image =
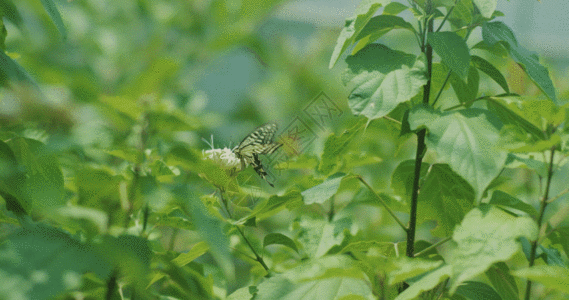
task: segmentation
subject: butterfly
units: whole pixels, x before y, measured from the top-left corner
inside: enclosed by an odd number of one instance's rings
[[[262,154],[270,154],[277,150],[283,144],[272,141],[277,130],[277,123],[267,123],[257,128],[243,139],[239,145],[232,149],[233,152],[241,162],[241,170],[245,169],[247,165],[251,165],[259,176],[267,182],[270,186],[274,187],[275,186],[266,179],[268,174],[264,169],[259,157]]]

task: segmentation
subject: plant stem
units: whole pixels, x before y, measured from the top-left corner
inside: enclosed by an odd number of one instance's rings
[[[414,172],[413,187],[411,199],[410,218],[407,230],[407,237],[406,254],[409,258],[414,256],[414,247],[416,228],[417,213],[418,195],[420,186],[419,186],[421,171],[422,160],[426,151],[425,136],[426,138],[426,129],[422,129],[417,134],[417,147]],[[423,104],[428,105],[431,86],[431,76],[433,51],[431,46],[426,42],[421,51],[426,54],[427,64],[427,76],[428,80],[426,84],[423,88]],[[433,31],[433,21],[429,20],[425,27],[427,27],[426,34],[427,35]],[[431,1],[428,0],[426,6],[430,10],[426,13],[430,13]],[[427,41],[427,37],[425,37],[424,41]]]
[[[246,237],[243,231],[239,226],[240,225],[235,225],[235,227],[238,231],[245,242],[253,253],[255,257],[255,260],[261,264],[263,268],[267,271],[267,276],[270,276],[269,268],[268,267],[261,256],[259,256],[250,242]],[[228,207],[227,201],[223,196],[223,190],[219,188],[220,192],[220,195],[221,201],[225,208],[230,218],[233,218]]]
[[[437,247],[446,242],[452,239],[452,237],[448,237],[426,248],[419,252],[418,252],[413,256],[417,257],[422,255],[425,253],[426,253],[432,249]]]
[[[255,260],[261,264],[263,268],[267,271],[267,275],[270,275],[269,268],[264,261],[262,257],[259,256],[252,245],[245,236],[244,233],[241,228],[237,225],[236,224],[236,229],[238,230],[241,235],[243,239],[249,247],[253,253],[255,257]]]
[[[387,204],[380,195],[377,194],[373,189],[361,176],[357,176],[357,177],[372,193],[379,201],[385,208],[387,211],[402,228],[405,231],[407,231],[407,228],[405,224],[396,216],[394,212]]]
[[[546,185],[543,198],[541,202],[539,215],[538,218],[538,226],[539,230],[537,239],[532,242],[529,260],[529,267],[532,267],[534,265],[535,261],[536,250],[538,245],[539,239],[539,235],[544,227],[543,220],[544,214],[548,201],[550,186],[553,173],[554,161],[554,156],[556,147],[554,145],[550,151],[551,151],[549,164]],[[528,280],[526,285],[525,300],[529,300],[530,298],[532,281]]]

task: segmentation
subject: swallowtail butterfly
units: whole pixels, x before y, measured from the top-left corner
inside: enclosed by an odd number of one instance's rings
[[[244,138],[239,145],[232,149],[235,154],[241,161],[241,170],[245,169],[247,165],[251,165],[260,177],[266,181],[270,186],[274,187],[275,186],[266,179],[268,174],[264,169],[258,155],[265,154],[270,154],[277,150],[283,144],[272,141],[277,130],[277,123],[267,123],[267,124],[260,126]]]

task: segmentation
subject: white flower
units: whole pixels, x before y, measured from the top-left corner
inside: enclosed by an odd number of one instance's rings
[[[204,150],[203,152],[204,158],[214,161],[216,164],[225,169],[229,169],[238,167],[240,165],[240,161],[232,150],[226,147],[222,149],[218,149]]]

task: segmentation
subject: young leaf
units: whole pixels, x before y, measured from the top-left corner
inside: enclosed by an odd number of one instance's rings
[[[503,88],[506,93],[509,93],[509,88],[507,82],[502,73],[486,60],[476,55],[471,55],[471,59],[475,67],[477,68],[486,74]]]
[[[462,37],[453,32],[433,32],[428,35],[428,40],[434,51],[440,56],[443,63],[459,76],[464,79],[467,77],[470,64],[470,56],[468,47]]]
[[[435,261],[418,258],[409,259],[405,256],[400,257],[394,264],[395,269],[388,274],[389,279],[388,284],[392,285],[420,275],[424,273],[432,270],[437,268],[443,264],[443,261]]]
[[[452,265],[453,275],[450,292],[454,293],[460,284],[477,276],[486,271],[494,263],[508,260],[520,250],[519,237],[525,237],[531,240],[536,239],[538,230],[536,223],[530,217],[515,217],[491,205],[484,204],[474,209],[466,215],[462,223],[454,229],[453,239],[457,244],[451,251],[451,258],[448,262]]]
[[[487,109],[497,115],[503,123],[515,126],[522,129],[533,136],[534,138],[542,140],[546,139],[544,132],[532,122],[524,117],[524,113],[516,105],[518,101],[517,101],[516,97],[487,97]]]
[[[7,143],[13,151],[19,163],[26,171],[25,182],[14,182],[10,184],[23,184],[21,187],[22,194],[31,204],[33,209],[39,212],[64,205],[65,201],[64,196],[64,184],[63,175],[57,157],[49,151],[43,143],[32,139],[18,137],[9,140]]]
[[[490,19],[492,16],[496,8],[497,4],[497,0],[473,0],[473,2],[476,6],[482,15],[484,17]]]
[[[499,294],[490,286],[484,283],[480,282],[470,281],[466,281],[457,288],[456,293],[465,297],[468,299],[474,299],[495,300],[502,300]]]
[[[282,234],[278,233],[270,233],[265,236],[263,243],[263,247],[266,247],[270,245],[277,244],[282,245],[288,247],[292,249],[298,253],[298,250],[293,240],[286,236]]]
[[[326,139],[321,161],[318,167],[319,172],[327,175],[339,168],[343,155],[350,149],[348,147],[357,135],[365,126],[365,119],[360,117],[351,128],[344,130],[341,134],[337,135],[333,133]]]
[[[258,290],[254,300],[272,300],[276,299],[289,300],[301,299],[306,300],[337,299],[342,299],[349,296],[368,300],[377,299],[373,296],[370,284],[362,270],[354,267],[353,261],[344,258],[340,256],[330,256],[319,259],[314,259],[308,260],[294,268],[290,269],[283,273],[272,277],[264,281],[257,286]]]
[[[479,76],[478,72],[475,67],[471,66],[469,69],[468,76],[466,83],[459,76],[454,73],[452,73],[450,78],[450,82],[460,103],[467,104],[471,103],[476,97],[478,92],[479,84]]]
[[[181,254],[171,261],[174,263],[178,266],[181,267],[193,261],[197,258],[206,253],[210,248],[206,242],[202,241],[203,242],[199,242],[192,247],[189,252],[183,253]]]
[[[501,22],[489,22],[482,25],[482,33],[484,41],[489,45],[493,45],[500,41],[504,41],[509,45],[508,50],[513,59],[518,63],[523,65],[524,70],[530,78],[545,95],[555,102],[557,102],[555,90],[547,69],[539,63],[539,60],[537,54],[522,47],[518,43],[512,31],[508,26]]]
[[[422,108],[418,108],[411,112],[409,122],[413,130],[425,125],[429,131],[426,142],[429,148],[435,151],[441,160],[447,164],[458,174],[474,187],[477,197],[480,197],[487,186],[501,171],[506,161],[507,154],[496,147],[500,138],[499,131],[502,125],[500,121],[493,115],[484,110],[473,108],[465,109],[460,111],[441,113]]]
[[[553,289],[569,294],[569,268],[565,267],[557,266],[540,265],[511,272],[515,276],[525,278],[529,280],[538,282],[544,285],[545,287]]]
[[[499,205],[509,207],[525,212],[531,216],[536,218],[537,214],[536,209],[532,206],[502,191],[498,190],[494,191],[490,200],[488,204]]]
[[[351,220],[347,218],[340,219],[330,223],[324,220],[310,218],[303,215],[298,222],[297,241],[303,246],[306,253],[311,257],[319,258],[323,256],[333,247],[342,244],[346,238],[345,229],[349,232],[353,225]]]
[[[415,160],[407,160],[401,162],[392,173],[391,183],[391,187],[397,195],[409,198],[411,195],[413,184],[413,180],[415,164]],[[421,166],[421,178],[423,179],[428,170],[429,164],[423,162]]]
[[[234,268],[229,249],[229,241],[227,236],[223,233],[221,221],[213,217],[208,213],[206,208],[203,203],[190,188],[187,184],[183,184],[176,187],[174,191],[179,200],[180,204],[185,208],[185,212],[190,214],[194,223],[202,237],[209,246],[212,255],[224,272],[224,274],[230,278],[233,278],[234,274]]]
[[[561,246],[567,255],[569,255],[569,239],[567,238],[569,235],[569,227],[565,226],[566,227],[561,227],[555,228],[555,229],[549,236],[549,238],[554,245],[561,245]]]
[[[486,274],[493,286],[496,290],[503,300],[519,300],[519,295],[517,285],[515,280],[511,274],[509,269],[507,265],[503,262],[499,262],[492,265],[486,272]]]
[[[451,235],[455,226],[460,223],[465,215],[472,209],[475,197],[474,189],[461,177],[451,170],[447,164],[434,164],[429,171],[421,186],[421,193],[419,194],[418,213],[418,223],[434,219],[437,223],[437,227],[432,230],[432,235],[440,237],[445,237]]]
[[[321,204],[332,197],[337,192],[339,187],[342,180],[346,175],[343,173],[336,173],[328,178],[327,180],[320,184],[302,192],[303,199],[306,205],[317,203]]]
[[[21,30],[22,30],[23,22],[22,18],[20,14],[11,0],[3,0],[1,1],[0,2],[0,11],[2,15],[6,17],[9,21],[13,23]]]
[[[356,54],[347,58],[348,68],[343,75],[343,82],[351,91],[348,99],[348,103],[353,113],[357,115],[363,115],[371,119],[380,118],[390,113],[400,103],[407,101],[420,92],[422,87],[426,82],[426,66],[423,55],[418,57],[398,51],[393,50],[383,45],[377,44],[370,44]]]
[[[445,265],[429,273],[410,285],[411,286],[398,295],[394,300],[408,300],[417,299],[419,295],[423,292],[431,290],[439,284],[448,278],[452,275],[452,267],[448,265]]]
[[[387,4],[384,9],[382,13],[384,15],[397,15],[403,11],[408,9],[408,7],[398,2],[392,2],[388,4]]]
[[[45,9],[48,14],[56,26],[61,35],[63,40],[66,40],[67,36],[67,34],[65,26],[63,23],[61,16],[53,0],[41,0],[41,2]]]
[[[63,231],[43,224],[39,224],[29,228],[17,230],[0,247],[0,256],[4,259],[0,260],[0,278],[12,283],[9,288],[0,289],[0,299],[50,299],[70,288],[78,288],[81,281],[80,274],[87,272],[93,272],[102,279],[109,278],[112,269],[108,262],[88,245],[81,243]]]
[[[379,8],[383,5],[390,2],[386,0],[372,0],[368,1],[362,1],[356,9],[355,15],[350,18],[346,19],[344,27],[338,38],[328,67],[331,68],[335,65],[339,58],[350,45],[354,43],[354,39],[363,29]]]
[[[403,29],[408,30],[414,33],[415,31],[414,27],[409,23],[402,18],[394,15],[383,14],[372,18],[354,40],[354,42],[359,41],[352,51],[352,55],[356,53],[362,49],[369,44],[374,42],[382,36],[395,29]]]

